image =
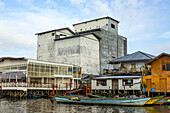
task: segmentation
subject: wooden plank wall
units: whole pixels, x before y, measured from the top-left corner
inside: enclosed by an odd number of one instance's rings
[[[164,64],[168,64],[166,63],[170,64],[170,57],[168,56],[163,56],[159,58],[151,63],[151,69],[152,75],[148,76],[143,76],[143,83],[147,84],[147,85],[146,91],[151,91],[152,88],[155,88],[155,92],[170,92],[170,71],[163,71],[162,69],[162,65]]]

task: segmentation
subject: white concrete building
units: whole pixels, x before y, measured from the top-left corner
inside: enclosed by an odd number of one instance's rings
[[[68,28],[57,29],[49,31],[39,33],[35,34],[38,35],[37,54],[37,59],[40,60],[54,62],[70,64],[76,65],[82,67],[82,71],[81,69],[83,75],[96,75],[103,74],[103,69],[107,69],[112,67],[113,66],[107,63],[112,60],[112,57],[121,57],[127,54],[127,40],[125,37],[118,35],[118,25],[119,21],[109,17],[104,17],[102,18],[96,19],[84,22],[78,23],[73,25],[75,30],[75,33]]]
[[[91,82],[92,84],[92,89],[95,90],[118,90],[116,91],[124,90],[123,82],[125,82],[125,90],[133,91],[134,90],[141,90],[140,86],[142,82],[142,77],[140,76],[109,76],[105,77],[97,77],[93,78]]]

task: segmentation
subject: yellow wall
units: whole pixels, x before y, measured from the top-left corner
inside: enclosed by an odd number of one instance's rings
[[[162,68],[162,64],[165,64],[170,63],[170,57],[166,56],[163,56],[159,58],[151,63],[151,69],[152,75],[150,76],[143,76],[143,83],[148,85],[147,86],[146,89],[146,91],[151,91],[151,88],[155,88],[155,92],[163,92],[165,91],[170,92],[170,71],[163,71]],[[151,84],[147,84],[147,83],[147,79],[150,79],[151,80]],[[154,83],[156,84],[153,84]]]
[[[147,84],[146,91],[151,91],[151,88],[155,88],[155,92],[161,92],[165,91],[170,92],[170,77],[166,76],[162,77],[156,76],[143,76],[143,83],[146,84],[147,79],[151,79],[151,84],[149,84],[151,85]],[[164,86],[164,83],[163,85],[160,81],[160,79],[165,79],[166,81],[165,85],[166,84],[166,86]],[[161,89],[161,86],[162,84],[162,87],[166,87],[167,90]],[[154,83],[156,84],[153,84]]]

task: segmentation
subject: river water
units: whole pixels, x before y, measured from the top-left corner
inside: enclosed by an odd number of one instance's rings
[[[138,107],[114,106],[110,106],[86,105],[81,105],[63,104],[56,104],[51,102],[50,99],[41,98],[37,99],[20,99],[12,98],[14,99],[6,98],[1,98],[0,101],[0,113],[170,113],[170,105],[155,106],[149,107]]]

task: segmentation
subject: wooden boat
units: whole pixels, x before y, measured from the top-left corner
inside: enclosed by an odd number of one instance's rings
[[[152,104],[165,96],[160,96],[158,97],[154,97],[150,99],[150,100],[145,103],[145,105],[154,105]]]
[[[161,105],[165,103],[166,101],[170,99],[170,97],[164,97],[160,99],[153,103],[155,105]]]
[[[107,97],[97,95],[89,94],[88,97],[93,98],[105,98]]]
[[[72,97],[70,98],[66,97],[68,98],[62,97],[55,97],[56,102],[58,103],[62,103],[75,104],[85,104],[100,105],[111,105],[126,106],[142,106],[149,100],[151,99],[149,98],[142,98],[136,99],[118,98],[114,99],[102,98],[80,98],[76,97],[78,98]]]
[[[31,98],[40,98],[41,96],[40,95],[36,95],[28,94],[28,97]]]
[[[166,105],[170,105],[170,96],[169,99],[165,100],[167,101],[162,104]]]

